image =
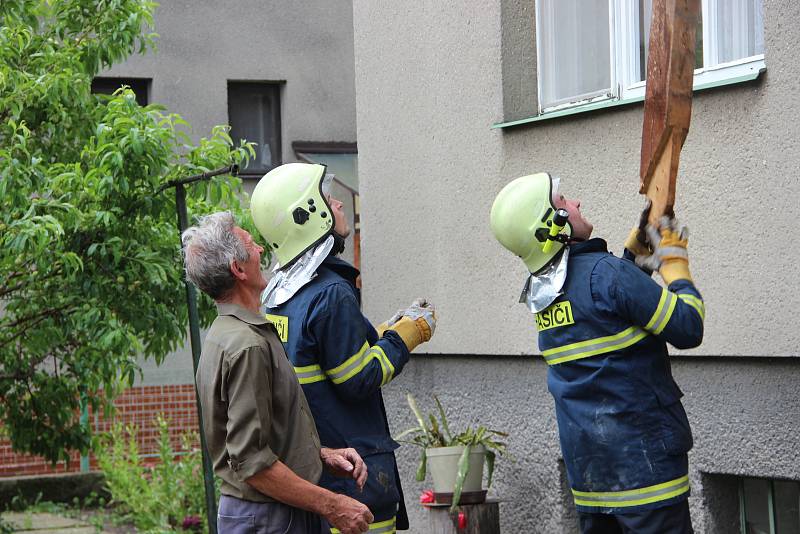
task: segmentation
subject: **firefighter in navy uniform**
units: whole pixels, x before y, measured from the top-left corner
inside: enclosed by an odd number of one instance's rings
[[[256,227],[271,246],[278,262],[274,275],[262,297],[268,319],[275,324],[309,403],[322,442],[327,448],[339,444],[355,448],[362,456],[368,468],[368,479],[362,492],[354,485],[324,474],[319,484],[329,490],[351,496],[369,507],[375,518],[369,533],[389,533],[409,528],[394,451],[399,445],[391,438],[380,388],[399,375],[415,347],[431,338],[435,328],[434,309],[429,303],[419,299],[376,329],[360,311],[360,293],[356,286],[357,269],[336,256],[343,250],[344,240],[350,230],[341,202],[329,196],[330,177],[323,165],[292,163],[273,169],[261,179],[253,192],[251,210]]]
[[[705,308],[688,270],[687,241],[672,219],[663,219],[660,228],[646,227],[646,240],[635,230],[626,242],[625,260],[611,255],[602,239],[590,239],[593,227],[581,214],[579,201],[568,200],[556,192],[557,186],[548,174],[540,173],[513,180],[498,194],[491,211],[491,227],[499,243],[523,259],[530,273],[521,298],[536,315],[539,347],[548,366],[548,389],[554,397],[561,449],[583,533],[685,534],[693,532],[689,512],[688,452],[692,446],[691,430],[680,400],[682,394],[672,377],[666,343],[679,348],[693,348],[702,342]],[[667,287],[663,288],[650,277],[651,270],[658,270]]]

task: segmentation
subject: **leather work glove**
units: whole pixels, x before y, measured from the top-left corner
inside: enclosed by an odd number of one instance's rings
[[[645,230],[652,205],[651,201],[647,199],[643,210],[640,215],[638,225],[632,228],[624,244],[624,248],[628,250],[635,256],[648,256],[653,254],[653,250],[650,246]]]
[[[410,352],[420,344],[430,340],[435,330],[437,320],[434,306],[424,299],[417,299],[412,302],[411,306],[403,310],[399,310],[392,318],[375,328],[381,337],[386,330],[393,330],[399,335],[406,345]]]
[[[683,279],[693,281],[689,271],[687,246],[688,242],[688,228],[679,225],[674,217],[663,216],[658,229],[648,224],[645,229],[649,241],[654,251],[650,256],[636,256],[636,265],[658,271],[667,286],[676,280]]]

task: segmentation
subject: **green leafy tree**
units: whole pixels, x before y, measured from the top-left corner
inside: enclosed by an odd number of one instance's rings
[[[187,123],[158,106],[139,107],[130,89],[120,90],[111,97],[91,94],[91,79],[102,69],[154,46],[155,34],[144,33],[152,24],[153,3],[145,0],[1,0],[0,7],[0,273],[0,421],[16,450],[42,455],[53,461],[66,458],[70,450],[87,450],[91,431],[80,423],[80,406],[85,400],[93,410],[107,410],[114,395],[134,381],[139,354],[160,361],[185,339],[187,322],[174,194],[170,189],[158,194],[159,187],[168,181],[245,160],[253,151],[249,145],[234,147],[225,127],[215,127],[210,136],[193,145],[186,133]],[[226,208],[239,211],[241,184],[225,177],[187,187],[190,216]],[[207,301],[200,307],[204,323],[214,316]]]

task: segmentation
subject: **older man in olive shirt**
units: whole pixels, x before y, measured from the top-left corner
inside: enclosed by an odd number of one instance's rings
[[[373,517],[366,506],[344,495],[338,495],[317,486],[323,466],[335,474],[354,478],[362,488],[367,476],[365,465],[354,449],[322,449],[306,400],[273,326],[259,312],[260,294],[267,285],[261,272],[260,256],[264,249],[255,243],[249,233],[237,226],[230,212],[221,212],[202,218],[198,225],[187,229],[182,236],[187,277],[217,303],[219,315],[207,334],[196,377],[206,437],[215,472],[222,480],[218,527],[219,533],[246,534],[278,531],[292,534],[329,533],[331,525],[346,534],[366,532]]]

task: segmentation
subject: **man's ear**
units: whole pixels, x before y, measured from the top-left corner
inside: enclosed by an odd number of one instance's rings
[[[244,270],[238,263],[235,259],[230,262],[230,270],[233,276],[238,280],[243,280],[246,278],[246,274]]]

